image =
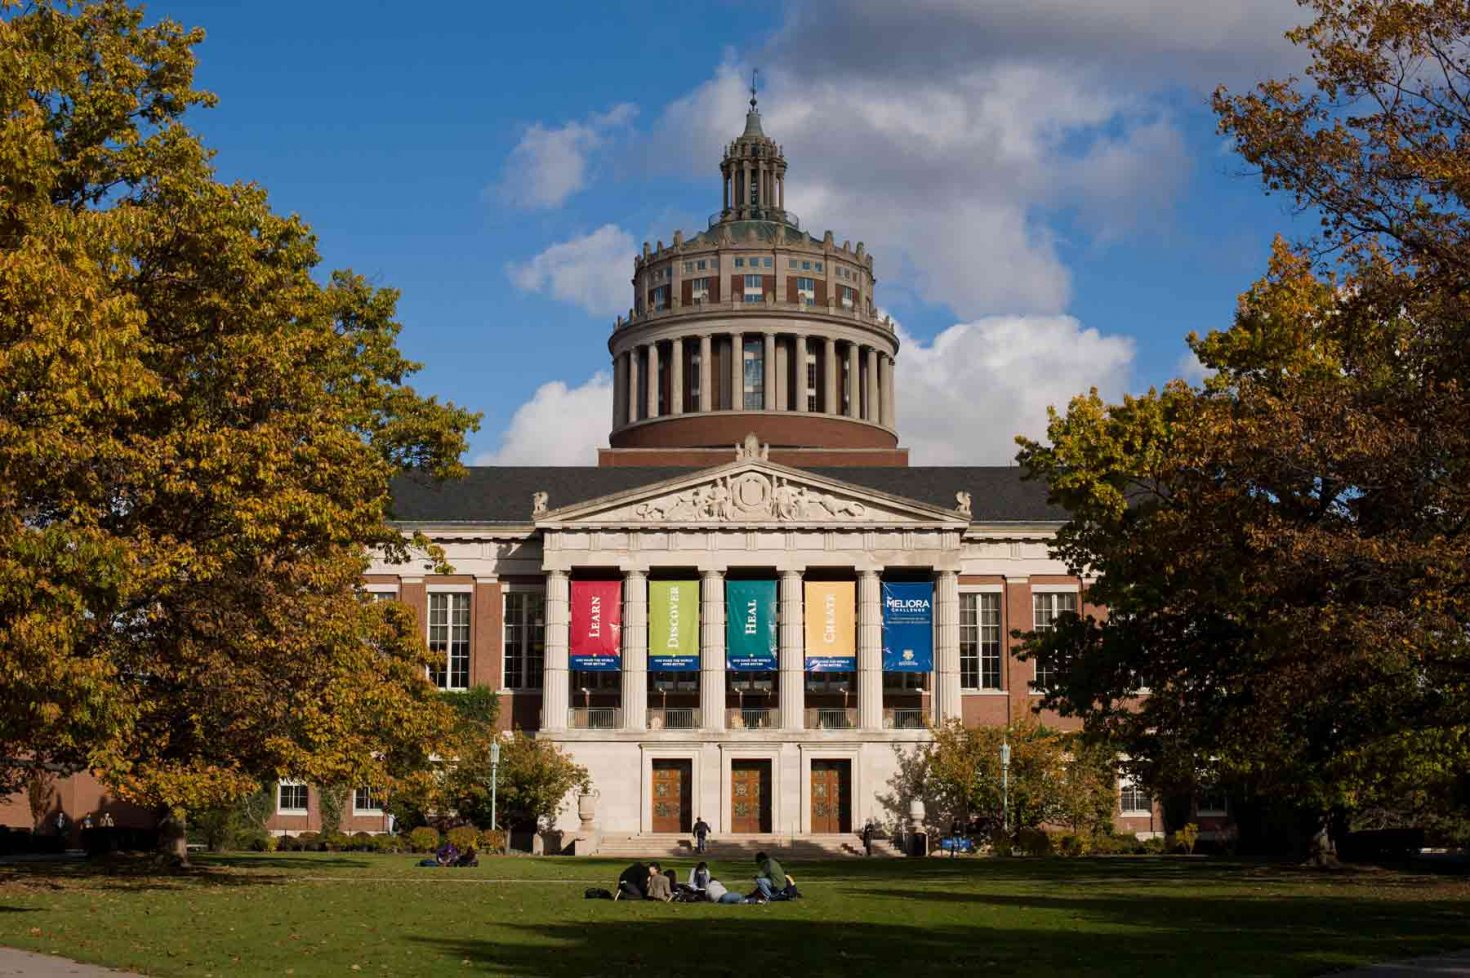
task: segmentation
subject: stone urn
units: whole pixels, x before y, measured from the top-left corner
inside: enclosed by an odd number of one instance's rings
[[[598,791],[592,790],[579,794],[577,801],[577,811],[580,822],[581,832],[590,833],[593,829],[595,821],[598,796]]]
[[[910,825],[913,831],[918,832],[923,830],[924,822],[926,815],[926,809],[922,800],[915,799],[910,802],[909,809],[909,817]]]

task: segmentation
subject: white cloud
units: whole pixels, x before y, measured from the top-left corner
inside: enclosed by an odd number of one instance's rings
[[[515,287],[527,292],[548,293],[558,299],[575,305],[596,316],[611,316],[628,308],[631,294],[630,278],[635,245],[632,235],[613,224],[607,224],[585,235],[552,245],[525,262],[507,265],[507,273]]]
[[[1177,375],[1191,384],[1198,385],[1202,383],[1207,376],[1211,375],[1214,371],[1207,369],[1193,350],[1189,350],[1176,361],[1175,368]]]
[[[587,185],[589,159],[595,151],[606,145],[612,134],[628,126],[636,114],[636,107],[628,103],[620,103],[607,112],[552,128],[536,122],[527,129],[508,157],[498,188],[500,195],[512,203],[527,208],[549,208],[558,206]]]
[[[571,389],[561,380],[539,386],[532,398],[516,410],[502,436],[499,449],[475,457],[473,465],[595,465],[597,448],[606,446],[610,428],[613,391],[612,382],[606,374],[599,373],[580,386]]]
[[[1132,339],[1120,336],[1105,336],[1067,316],[1033,317],[990,317],[949,327],[926,345],[900,332],[901,348],[896,361],[897,416],[901,443],[910,447],[915,465],[1008,464],[1017,453],[1014,436],[1045,437],[1047,406],[1064,409],[1070,398],[1095,386],[1107,398],[1117,400],[1127,387],[1134,351]]]

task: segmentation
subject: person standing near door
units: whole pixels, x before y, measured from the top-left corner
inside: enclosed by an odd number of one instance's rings
[[[710,827],[700,816],[695,823],[692,830],[694,836],[696,851],[701,854],[706,852],[707,838],[710,832]]]
[[[865,824],[861,834],[861,838],[865,849],[865,855],[870,858],[873,853],[874,828],[872,820],[870,818]]]

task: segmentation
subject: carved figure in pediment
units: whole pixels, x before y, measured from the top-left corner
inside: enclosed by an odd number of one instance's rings
[[[962,515],[968,517],[972,515],[972,502],[971,493],[964,491],[958,491],[955,495],[957,504],[956,509]]]
[[[731,505],[731,492],[723,480],[716,483],[709,488],[706,506],[706,513],[709,519],[727,520],[732,518]]]
[[[774,505],[777,517],[784,520],[793,520],[801,518],[805,492],[804,487],[792,486],[784,480],[778,480],[774,492]]]
[[[549,494],[545,491],[537,491],[533,493],[533,517],[542,515],[547,512],[548,508]]]
[[[707,490],[705,486],[699,486],[682,495],[676,497],[665,507],[665,517],[671,520],[684,521],[706,518],[708,513]]]
[[[645,502],[638,505],[635,509],[635,515],[642,520],[660,520],[664,518],[665,508],[660,504],[649,502]]]

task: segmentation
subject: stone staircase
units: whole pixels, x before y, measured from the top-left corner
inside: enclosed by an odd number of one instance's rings
[[[721,862],[751,861],[758,852],[766,852],[780,860],[821,860],[846,857],[864,857],[861,838],[854,834],[818,834],[802,836],[754,835],[731,834],[710,837],[703,857],[696,853],[691,837],[671,835],[602,835],[595,851],[578,851],[579,855],[593,855],[604,858],[696,860],[700,858]],[[897,858],[902,854],[886,839],[874,839],[874,858]]]

